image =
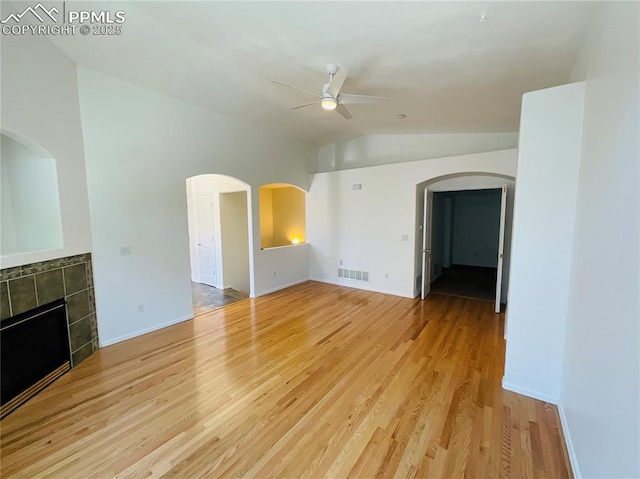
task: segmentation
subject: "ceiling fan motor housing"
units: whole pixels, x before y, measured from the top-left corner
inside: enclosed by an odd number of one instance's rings
[[[326,72],[330,75],[332,76],[336,74],[339,68],[338,65],[334,64],[329,64],[327,65],[326,66]]]

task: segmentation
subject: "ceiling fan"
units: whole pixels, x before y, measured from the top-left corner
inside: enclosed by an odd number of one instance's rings
[[[303,91],[320,99],[316,101],[296,106],[291,109],[293,110],[313,105],[320,104],[322,108],[329,111],[334,110],[347,119],[353,118],[350,112],[345,105],[348,104],[381,103],[389,98],[374,96],[339,93],[348,75],[348,70],[333,64],[326,65],[326,71],[329,76],[329,82],[323,85],[321,95],[302,88],[281,82],[273,80],[273,83]]]

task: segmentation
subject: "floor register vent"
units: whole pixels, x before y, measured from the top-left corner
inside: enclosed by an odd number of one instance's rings
[[[348,279],[363,281],[369,281],[369,272],[352,270],[340,268],[338,270],[338,277]]]

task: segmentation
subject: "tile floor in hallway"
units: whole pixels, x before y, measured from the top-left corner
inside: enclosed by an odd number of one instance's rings
[[[220,289],[204,284],[192,282],[192,292],[194,316],[197,316],[235,302],[248,298],[248,294],[237,291],[231,288],[224,289]]]

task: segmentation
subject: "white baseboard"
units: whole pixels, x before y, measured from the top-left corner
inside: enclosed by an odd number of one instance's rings
[[[254,295],[250,296],[251,298],[255,298],[269,294],[278,291],[306,282],[310,280],[311,279],[307,278],[305,279],[299,280],[283,285],[281,285],[271,289],[259,292]]]
[[[502,388],[507,390],[533,398],[539,400],[556,405],[558,406],[559,398],[557,397],[546,395],[542,393],[509,383],[503,379],[502,382]]]
[[[194,318],[193,314],[182,317],[157,325],[148,328],[124,335],[112,339],[108,339],[104,341],[100,340],[100,347],[105,347],[152,332],[158,330],[189,320]]]
[[[557,405],[564,437],[568,452],[569,458],[573,473],[575,479],[582,479],[582,475],[579,466],[577,456],[575,452],[574,446],[565,412],[563,407],[561,403]]]
[[[416,297],[412,294],[408,294],[390,290],[382,290],[369,287],[366,284],[366,282],[360,282],[353,281],[353,284],[345,282],[334,281],[325,279],[317,278],[311,278],[312,281],[314,281],[346,287],[363,290],[396,296],[412,299]],[[365,283],[365,284],[359,284],[361,283]]]

